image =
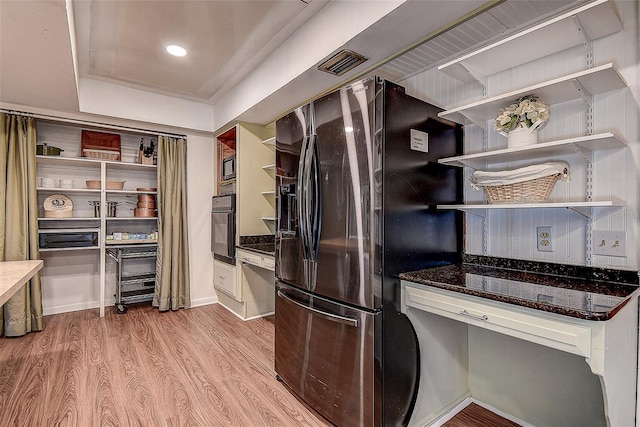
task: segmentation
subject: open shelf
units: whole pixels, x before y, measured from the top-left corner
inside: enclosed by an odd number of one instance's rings
[[[629,145],[613,132],[584,136],[519,147],[445,158],[438,160],[439,163],[449,165],[462,167],[467,166],[477,169],[485,167],[491,163],[496,163],[525,160],[554,156],[578,153],[585,155],[594,150],[602,150],[623,148]],[[589,160],[589,156],[585,156],[585,159]]]
[[[582,6],[484,47],[473,51],[442,65],[437,68],[451,77],[464,82],[472,82],[477,81],[483,84],[485,77],[546,56],[622,30],[622,24],[612,0],[599,0]]]
[[[129,240],[105,240],[105,244],[109,246],[116,245],[130,245],[153,244],[157,244],[158,240],[146,239],[133,239]]]
[[[546,208],[567,208],[573,210],[586,217],[590,217],[590,208],[603,208],[620,207],[625,206],[625,202],[618,200],[607,200],[605,201],[586,201],[564,202],[550,202],[530,203],[492,204],[481,203],[475,204],[439,205],[437,205],[437,209],[454,209],[464,211],[482,217],[486,216],[486,210],[495,209],[513,209]]]
[[[74,193],[100,193],[100,189],[75,188],[64,188],[56,187],[52,188],[38,187],[35,189],[40,192],[53,193],[67,193],[65,192]]]
[[[157,220],[157,216],[151,217],[138,217],[132,216],[128,217],[122,216],[124,217],[108,217],[107,216],[106,221],[136,221],[153,220]]]
[[[275,146],[276,140],[276,136],[269,138],[262,141],[262,142],[264,145],[268,145]]]
[[[128,190],[106,190],[107,195],[108,194],[112,194],[133,195],[145,195],[149,194],[153,195],[157,194],[157,191],[148,191]]]
[[[68,221],[73,222],[73,221],[77,222],[90,221],[98,221],[101,219],[98,217],[77,217],[63,218],[57,217],[59,218],[53,217],[38,217],[38,221]]]
[[[88,250],[93,250],[100,249],[100,247],[98,246],[88,246],[86,247],[79,247],[59,248],[41,248],[40,247],[39,252],[46,252],[63,251],[67,251]]]
[[[493,120],[502,108],[524,95],[535,94],[548,105],[557,104],[582,98],[590,99],[591,95],[610,91],[627,87],[627,84],[611,62],[600,66],[513,91],[442,112],[437,116],[463,124],[469,124],[474,123],[484,128],[487,120]]]

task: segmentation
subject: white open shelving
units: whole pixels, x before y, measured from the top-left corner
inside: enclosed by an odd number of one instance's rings
[[[485,217],[487,210],[498,209],[517,209],[540,208],[557,208],[570,209],[586,217],[591,217],[592,213],[592,208],[614,208],[626,206],[626,202],[619,200],[605,200],[603,201],[581,201],[559,202],[523,203],[501,204],[475,203],[450,205],[437,205],[437,209],[455,209],[470,213],[479,216]]]
[[[275,146],[276,142],[276,137],[274,136],[272,137],[271,137],[262,141],[262,142],[264,145],[268,145]]]
[[[595,150],[621,149],[629,144],[613,132],[603,133],[541,143],[533,145],[491,151],[445,158],[437,161],[442,164],[462,167],[467,166],[475,169],[482,168],[493,163],[527,160],[569,154],[581,153],[587,161],[591,160],[589,154]]]
[[[577,8],[551,19],[459,57],[438,67],[440,71],[458,80],[465,82],[476,82],[484,83],[484,79],[488,76],[546,56],[622,30],[622,23],[612,0],[598,0]]]
[[[532,94],[536,95],[547,105],[557,104],[582,98],[590,102],[593,95],[627,87],[626,82],[611,62],[603,65],[564,76],[475,102],[438,113],[439,117],[463,124],[476,124],[485,128],[487,121],[495,118],[500,110],[522,96]]]

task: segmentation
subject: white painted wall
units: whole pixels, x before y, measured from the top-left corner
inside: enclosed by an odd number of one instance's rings
[[[640,172],[639,112],[640,108],[638,52],[638,2],[616,1],[617,6],[624,23],[623,31],[593,41],[594,66],[613,62],[628,84],[629,88],[596,95],[593,107],[593,133],[615,131],[629,143],[629,148],[617,151],[596,152],[594,156],[594,200],[604,200],[615,197],[626,201],[626,207],[593,209],[593,230],[627,230],[627,258],[598,256],[593,257],[593,266],[627,269],[640,269],[640,255],[637,243],[640,239],[640,191],[638,183]],[[486,219],[466,213],[466,253],[483,254],[483,244],[487,245],[486,255],[580,265],[586,265],[587,219],[569,209],[524,209],[520,210],[493,210],[487,213]],[[503,93],[586,69],[586,49],[581,45],[562,52],[495,74],[487,79],[487,97]],[[482,99],[482,88],[474,83],[464,84],[433,69],[399,83],[406,87],[408,93],[446,109],[452,108]],[[586,134],[585,104],[580,100],[551,106],[551,118],[548,124],[539,134],[539,141],[543,142],[578,136]],[[551,195],[551,200],[558,201],[584,200],[586,192],[586,163],[579,154],[557,157],[571,165],[571,179],[569,183],[559,182]],[[552,225],[555,233],[554,252],[537,252],[535,230],[539,225]],[[465,153],[471,153],[483,151],[483,130],[474,124],[465,127]],[[506,139],[495,132],[489,121],[486,132],[487,150],[506,148]],[[467,181],[465,189],[466,201],[482,201],[482,194],[472,189]],[[536,162],[511,162],[496,166],[493,170],[511,169]],[[472,171],[467,168],[464,173],[468,178]]]
[[[131,88],[91,79],[79,78],[78,96],[79,110],[85,113],[114,117],[119,119],[134,120],[201,131],[213,132],[213,106],[203,103],[190,101]]]
[[[191,307],[218,302],[218,299],[213,287],[213,259],[210,249],[210,225],[211,197],[214,193],[214,172],[213,163],[215,146],[213,136],[187,135],[187,166],[189,242],[191,289]]]

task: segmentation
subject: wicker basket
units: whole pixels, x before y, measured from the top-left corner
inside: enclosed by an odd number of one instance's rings
[[[550,194],[561,175],[560,173],[534,179],[505,185],[478,185],[484,190],[489,203],[492,204],[525,203],[544,202],[548,200]]]
[[[106,160],[110,160],[115,161],[120,160],[120,153],[115,151],[104,150],[90,149],[84,149],[83,152],[84,157],[91,159]]]

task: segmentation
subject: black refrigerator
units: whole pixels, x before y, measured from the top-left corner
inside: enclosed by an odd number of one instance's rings
[[[415,332],[407,317],[400,312],[401,299],[399,273],[461,261],[462,247],[462,216],[454,210],[436,210],[436,204],[462,203],[462,173],[459,168],[438,164],[438,159],[462,154],[462,127],[437,117],[440,109],[406,94],[403,87],[372,76],[353,83],[297,109],[276,122],[276,198],[277,204],[276,249],[275,368],[278,377],[301,399],[337,426],[384,426],[407,425],[415,402],[420,373],[419,352],[429,352],[428,348],[419,348]]]

